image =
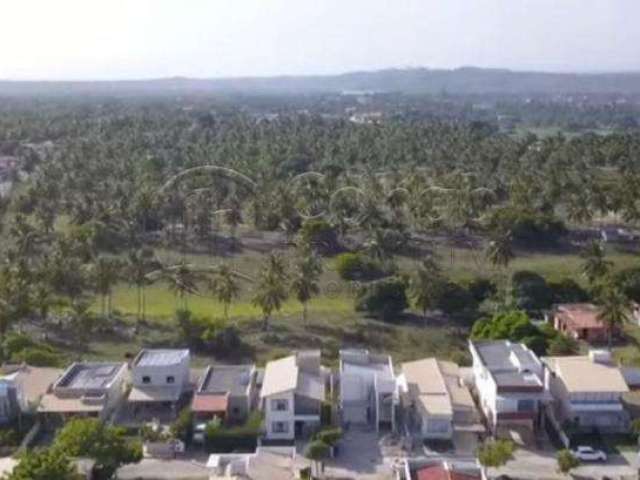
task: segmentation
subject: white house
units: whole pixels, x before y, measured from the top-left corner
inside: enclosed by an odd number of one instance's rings
[[[629,431],[630,417],[624,407],[622,396],[629,391],[624,375],[618,366],[613,363],[610,352],[603,350],[591,350],[586,356],[547,357],[542,359],[546,366],[545,375],[545,383],[554,399],[554,411],[559,422],[571,422],[576,428],[591,431],[594,427],[601,431],[620,433]]]
[[[290,356],[267,363],[261,390],[261,401],[265,416],[265,438],[276,440],[292,440],[298,436],[311,434],[320,425],[322,404],[326,396],[326,385],[330,375],[329,371],[320,365],[320,351],[300,351]]]
[[[463,381],[457,364],[432,358],[428,358],[402,364],[402,372],[399,379],[403,409],[406,415],[406,424],[411,434],[416,435],[423,439],[451,439],[455,430],[462,430],[470,432],[480,433],[484,431],[479,419],[474,402],[468,389]]]
[[[391,357],[387,355],[377,355],[371,354],[366,350],[340,350],[340,410],[343,423],[372,424],[378,430],[381,426],[395,429],[395,408],[399,401],[397,385]]]
[[[138,420],[143,420],[150,416],[156,417],[171,416],[175,415],[178,404],[182,397],[191,390],[189,370],[190,364],[190,354],[188,349],[144,349],[136,356],[131,366],[131,377],[132,387],[127,400],[129,409]]]
[[[470,341],[469,345],[473,360],[473,377],[481,407],[493,432],[497,433],[499,426],[524,426],[533,430],[540,425],[542,403],[550,400],[550,395],[545,391],[543,365],[536,355],[523,344],[501,340],[499,341]]]

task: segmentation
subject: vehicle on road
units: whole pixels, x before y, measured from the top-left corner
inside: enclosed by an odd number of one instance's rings
[[[605,452],[601,450],[595,449],[589,446],[579,446],[574,450],[572,452],[573,454],[578,460],[588,462],[592,462],[596,461],[605,462],[607,461],[607,456]]]

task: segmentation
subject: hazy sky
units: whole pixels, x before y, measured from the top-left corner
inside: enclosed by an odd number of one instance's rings
[[[0,79],[96,79],[161,77],[182,75],[203,77],[321,73],[335,73],[359,69],[417,66],[442,67],[447,68],[468,65],[561,71],[640,70],[640,0],[4,0],[0,0]]]

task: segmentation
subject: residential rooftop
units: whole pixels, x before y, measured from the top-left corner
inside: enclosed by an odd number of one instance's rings
[[[599,318],[600,309],[595,305],[588,303],[575,303],[573,304],[561,304],[556,306],[556,312],[566,323],[571,329],[588,329],[603,328],[604,324]]]
[[[534,353],[521,343],[513,343],[508,340],[500,340],[496,341],[472,341],[471,345],[475,350],[484,366],[489,370],[498,387],[534,387],[538,388],[543,386],[541,375],[542,364]]]
[[[203,393],[227,393],[234,396],[245,395],[250,384],[252,375],[255,370],[255,366],[250,363],[245,365],[216,365],[208,367],[197,391],[198,394]]]
[[[595,355],[584,355],[582,356],[547,357],[542,360],[554,374],[561,378],[569,393],[599,393],[608,392],[625,393],[630,390],[621,369],[616,365],[607,361],[599,361]]]
[[[77,390],[104,390],[108,389],[121,371],[127,365],[124,363],[113,363],[91,362],[82,363],[78,362],[72,364],[63,374],[54,385],[55,389],[61,388]]]
[[[473,410],[474,406],[473,400],[467,388],[462,384],[458,365],[452,362],[441,361],[434,358],[428,358],[402,364],[402,372],[407,385],[407,391],[415,400],[419,402],[429,415],[453,415],[454,409],[466,409]]]
[[[376,375],[378,378],[387,380],[395,378],[391,359],[389,355],[370,354],[367,350],[340,350],[340,356],[341,372],[344,374],[355,374]]]
[[[325,391],[325,381],[323,375],[323,370],[320,365],[320,351],[303,351],[287,357],[267,363],[261,393],[262,398],[273,395],[292,391],[300,395],[324,401]]]
[[[166,366],[177,365],[183,362],[184,358],[189,358],[190,354],[189,349],[144,349],[139,353],[134,361],[134,365],[147,367],[154,366]]]

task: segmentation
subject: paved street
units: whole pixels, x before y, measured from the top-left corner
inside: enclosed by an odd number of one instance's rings
[[[402,455],[399,445],[390,440],[389,436],[380,438],[374,429],[368,430],[354,428],[346,432],[341,443],[341,448],[337,458],[326,462],[326,476],[343,479],[382,480],[387,480],[393,477],[392,465],[395,459]]]
[[[566,480],[567,476],[562,475],[557,472],[556,451],[534,451],[522,449],[517,449],[514,455],[514,460],[510,461],[506,466],[499,469],[490,469],[490,474],[495,476],[501,474],[524,480]],[[637,468],[633,453],[628,454],[611,456],[605,464],[597,463],[585,464],[571,472],[575,478],[586,478],[601,479],[606,476],[613,479],[637,479]]]

